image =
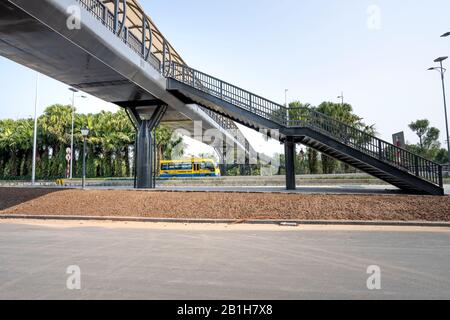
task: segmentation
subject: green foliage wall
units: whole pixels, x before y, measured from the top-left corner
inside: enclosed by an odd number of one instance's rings
[[[109,177],[130,177],[133,173],[133,153],[135,138],[135,129],[123,109],[115,113],[109,112],[103,112],[96,114],[76,114],[74,130],[74,159],[73,167],[74,177],[82,177],[82,161],[83,139],[81,135],[81,127],[86,126],[90,128],[90,134],[87,140],[88,151],[87,158],[87,174],[88,178]],[[71,135],[72,111],[71,106],[57,104],[48,107],[38,119],[37,152],[37,158],[36,175],[38,179],[51,179],[64,178],[67,170],[66,149],[70,147]],[[32,119],[24,119],[16,120],[6,119],[0,121],[0,179],[29,179],[31,175],[33,138],[33,130],[34,124]],[[172,140],[173,132],[168,128],[161,125],[156,134],[158,146],[162,156],[177,144],[182,144],[182,140],[179,136]]]

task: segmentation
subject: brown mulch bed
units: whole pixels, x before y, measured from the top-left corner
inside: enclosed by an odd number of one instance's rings
[[[168,218],[257,219],[290,219],[313,220],[382,220],[415,221],[450,221],[450,197],[411,196],[405,195],[326,195],[235,193],[156,192],[113,190],[91,190],[87,191],[77,190],[10,188],[0,188],[0,214],[78,215],[101,216],[122,216]]]

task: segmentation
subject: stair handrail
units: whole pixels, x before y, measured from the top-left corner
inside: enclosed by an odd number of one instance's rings
[[[290,108],[291,113],[296,110],[300,110],[304,113],[299,115],[305,119],[292,119],[288,120],[288,127],[310,127],[325,134],[326,135],[335,139],[340,142],[359,150],[373,157],[407,171],[415,176],[443,187],[443,174],[442,165],[386,141],[348,124],[324,114],[307,108]],[[325,125],[324,121],[328,122]]]
[[[287,128],[300,127],[310,127],[321,132],[334,139],[389,164],[406,171],[422,179],[443,187],[442,166],[434,162],[400,147],[376,137],[355,127],[319,112],[305,108],[298,108],[306,111],[307,119],[292,119],[290,113],[297,108],[288,108],[279,104],[200,71],[176,62],[172,62],[168,76],[169,77],[228,102]],[[260,109],[262,103],[254,103],[259,100],[263,102],[266,106],[270,104],[270,108]],[[324,121],[328,121],[328,125],[324,125]]]
[[[171,70],[167,73],[169,77],[207,93],[234,104],[240,107],[281,125],[287,126],[285,114],[286,110],[285,106],[279,104],[224,81],[183,64],[173,61],[171,64]],[[266,108],[261,107],[266,106]]]

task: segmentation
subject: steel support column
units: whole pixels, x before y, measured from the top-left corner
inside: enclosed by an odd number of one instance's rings
[[[153,155],[153,150],[152,143],[153,145],[152,131],[149,126],[150,120],[143,120],[141,123],[138,134],[137,151],[137,162],[136,166],[137,176],[137,189],[151,189],[153,185],[152,181]]]
[[[142,120],[139,127],[137,143],[136,168],[137,177],[136,180],[136,188],[141,189],[150,189],[155,188],[156,168],[156,141],[154,131],[159,124],[167,109],[167,106],[159,106],[154,112],[150,120]]]
[[[286,178],[286,186],[287,190],[295,190],[296,188],[295,165],[295,153],[296,155],[295,147],[295,143],[293,137],[287,137],[285,143],[285,156]]]

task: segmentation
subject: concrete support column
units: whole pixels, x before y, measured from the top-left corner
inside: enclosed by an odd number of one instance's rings
[[[139,189],[151,189],[153,186],[153,143],[152,132],[149,126],[149,120],[143,120],[140,125],[138,133],[137,148],[137,163],[136,161],[137,180],[136,187]]]
[[[295,143],[293,137],[287,137],[285,143],[285,156],[286,178],[286,186],[287,190],[295,190],[296,188],[295,165],[295,153],[296,155],[295,147]]]

